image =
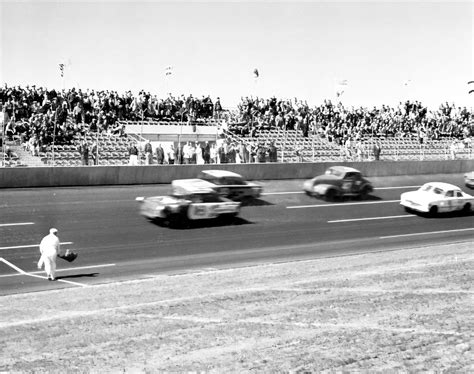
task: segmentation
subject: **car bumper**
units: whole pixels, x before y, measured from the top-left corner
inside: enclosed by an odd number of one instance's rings
[[[412,201],[408,200],[402,200],[400,203],[400,205],[411,210],[427,213],[429,210],[428,206],[416,203]]]

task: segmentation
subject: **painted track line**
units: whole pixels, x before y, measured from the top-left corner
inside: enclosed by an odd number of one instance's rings
[[[333,223],[350,222],[361,221],[376,220],[389,219],[400,218],[417,217],[414,215],[397,215],[395,216],[389,216],[371,217],[361,218],[351,219],[347,219],[335,220],[327,221],[327,223]]]
[[[306,192],[302,191],[281,191],[277,192],[272,192],[262,193],[262,196],[271,195],[275,195],[294,194],[303,194]],[[374,187],[374,190],[381,190],[400,189],[419,188],[420,186],[418,185],[416,186],[400,186],[380,187]]]
[[[47,279],[47,277],[34,274],[26,272],[8,261],[1,257],[0,258],[0,262],[4,263],[8,266],[15,270],[22,275],[25,275],[37,278],[46,279]],[[88,285],[76,282],[69,281],[60,279],[55,280],[58,282],[62,282],[77,286],[85,287],[89,287]]]
[[[0,224],[0,227],[17,226],[28,225],[32,225],[35,223],[33,222],[22,222],[20,223],[12,223]]]
[[[474,231],[474,228],[466,228],[464,229],[443,230],[439,231],[425,232],[418,233],[402,234],[397,235],[383,236],[379,237],[379,239],[386,239],[391,238],[406,237],[413,236],[428,235],[437,234],[448,233],[461,232],[470,231]]]
[[[343,206],[360,205],[381,204],[387,203],[391,203],[400,202],[400,200],[386,200],[382,201],[361,202],[347,203],[325,204],[308,205],[288,206],[285,208],[290,209],[297,209],[307,208],[328,207]]]
[[[94,265],[77,267],[56,269],[56,272],[61,272],[65,271],[78,270],[90,269],[108,267],[116,266],[115,262],[114,264],[108,264]],[[0,278],[12,277],[22,275],[22,274],[15,273],[13,274],[6,274],[0,275]],[[31,272],[28,274],[40,274],[44,271],[33,271],[35,272]]]
[[[39,247],[39,244],[34,244],[36,245],[28,245],[14,246],[4,247],[0,247],[0,250],[12,249],[29,248]],[[74,243],[72,242],[62,242],[59,244],[64,245],[69,245]]]

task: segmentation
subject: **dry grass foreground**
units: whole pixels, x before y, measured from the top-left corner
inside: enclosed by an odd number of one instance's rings
[[[171,276],[160,276],[148,280],[1,297],[0,322],[0,372],[131,372],[211,372],[215,373],[244,372],[342,372],[364,371],[415,372],[424,371],[474,373],[473,339],[474,335],[473,298],[473,242],[379,253],[241,268]]]

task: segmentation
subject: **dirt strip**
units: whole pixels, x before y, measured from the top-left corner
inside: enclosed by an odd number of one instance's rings
[[[236,372],[409,371],[474,372],[474,293],[473,289],[474,241],[468,242],[338,258],[310,260],[171,276],[158,276],[152,279],[0,297],[0,372],[114,373],[119,372]]]

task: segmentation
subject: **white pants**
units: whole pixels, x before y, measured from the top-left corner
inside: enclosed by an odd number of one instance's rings
[[[56,254],[52,255],[42,255],[38,263],[38,268],[41,269],[44,263],[44,265],[45,271],[47,276],[53,279],[55,279],[56,267]]]

